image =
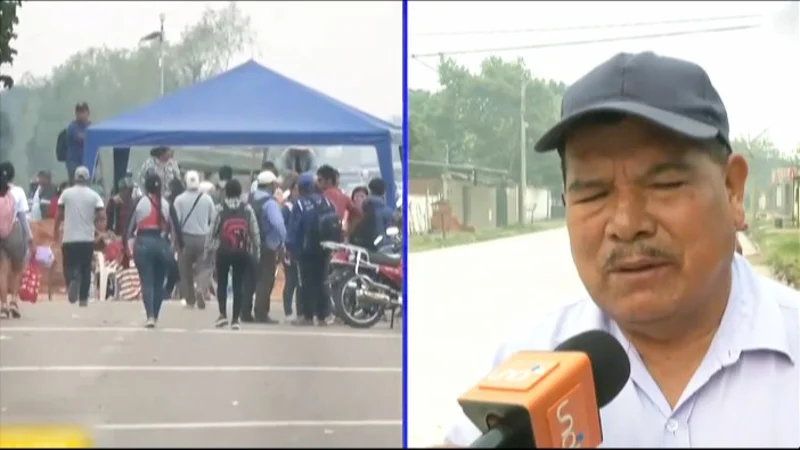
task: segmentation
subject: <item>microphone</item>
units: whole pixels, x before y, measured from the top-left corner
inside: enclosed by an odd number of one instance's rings
[[[615,338],[604,331],[592,330],[570,338],[557,347],[554,352],[523,351],[515,354],[500,365],[481,382],[461,396],[458,401],[467,417],[479,428],[483,435],[471,444],[469,448],[596,448],[602,441],[599,409],[611,402],[623,389],[630,375],[630,363],[626,352]]]

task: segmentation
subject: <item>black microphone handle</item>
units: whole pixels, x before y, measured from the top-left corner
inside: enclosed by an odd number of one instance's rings
[[[536,448],[531,437],[519,439],[523,436],[514,436],[512,429],[501,424],[492,428],[482,435],[471,444],[467,448],[495,449],[500,448],[523,448],[532,449]]]

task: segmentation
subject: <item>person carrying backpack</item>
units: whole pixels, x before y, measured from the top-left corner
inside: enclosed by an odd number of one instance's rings
[[[17,319],[21,317],[16,297],[26,259],[26,252],[32,248],[33,241],[29,223],[22,205],[24,199],[17,198],[13,193],[14,166],[11,162],[5,161],[0,164],[0,262],[4,262],[0,266],[0,318],[12,318]],[[11,301],[7,301],[10,295]]]
[[[249,266],[260,259],[260,235],[257,218],[251,206],[241,200],[242,186],[238,180],[232,179],[225,184],[225,198],[216,208],[215,219],[205,245],[205,255],[216,252],[217,296],[220,314],[215,325],[220,328],[228,325],[227,304],[228,274],[232,274],[233,308],[230,324],[233,329],[239,329],[244,295],[244,279]]]
[[[342,225],[334,207],[323,195],[315,190],[315,181],[313,173],[304,173],[297,179],[300,196],[296,201],[291,213],[290,228],[287,239],[287,247],[293,260],[299,264],[303,317],[295,321],[296,325],[313,325],[315,315],[319,325],[324,327],[329,312],[329,303],[325,282],[328,253],[319,245],[325,241],[342,241]]]
[[[286,238],[286,229],[279,204],[274,195],[278,185],[278,179],[272,171],[264,170],[256,177],[257,188],[252,197],[250,205],[256,213],[261,239],[260,259],[257,264],[253,264],[246,278],[246,288],[241,319],[245,322],[252,321],[271,324],[278,323],[269,316],[271,294],[274,286],[278,252],[284,245]]]

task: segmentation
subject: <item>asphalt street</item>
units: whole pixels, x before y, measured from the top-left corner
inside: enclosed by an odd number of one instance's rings
[[[384,323],[372,330],[354,330],[341,326],[298,328],[287,325],[245,324],[241,330],[214,329],[215,310],[186,310],[176,303],[165,304],[157,330],[144,329],[141,303],[92,302],[87,309],[60,302],[23,305],[23,319],[0,321],[0,424],[76,424],[91,432],[96,446],[111,447],[399,447],[402,443],[402,355],[400,327],[390,331]]]

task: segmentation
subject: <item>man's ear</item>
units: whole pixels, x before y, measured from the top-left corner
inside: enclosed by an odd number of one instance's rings
[[[734,153],[729,156],[725,170],[725,180],[729,204],[734,220],[734,226],[738,229],[744,225],[745,219],[745,213],[744,196],[745,186],[749,170],[747,162],[745,158],[740,154]]]

